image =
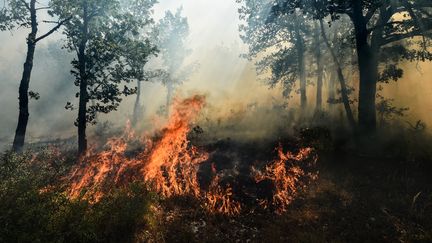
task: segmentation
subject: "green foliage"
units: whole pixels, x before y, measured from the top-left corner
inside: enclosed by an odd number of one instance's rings
[[[396,118],[404,117],[409,110],[409,108],[408,107],[404,107],[400,108],[393,105],[394,99],[389,99],[379,94],[377,94],[377,99],[376,108],[381,126],[388,125],[388,123],[392,120]],[[381,91],[383,87],[379,86],[379,90]]]
[[[162,64],[164,72],[158,76],[162,79],[162,83],[170,88],[174,88],[174,86],[179,85],[188,79],[190,75],[196,68],[195,64],[190,65],[185,67],[185,60],[192,52],[187,46],[187,38],[189,35],[189,24],[187,18],[182,15],[183,8],[178,8],[176,12],[166,11],[164,16],[155,27],[154,33],[157,45],[160,51]]]
[[[48,152],[44,152],[35,157],[29,154],[21,155],[10,153],[4,154],[0,161],[0,242],[133,242],[137,232],[147,228],[147,217],[150,213],[149,208],[155,198],[140,184],[132,184],[124,188],[115,190],[96,203],[91,203],[83,199],[69,199],[64,192],[60,179],[64,173],[68,171],[61,158]]]
[[[298,61],[307,53],[307,43],[312,44],[313,40],[312,35],[312,22],[308,21],[308,16],[295,11],[289,14],[281,16],[272,16],[270,13],[275,1],[237,0],[242,4],[239,10],[240,18],[243,22],[240,26],[241,38],[249,47],[249,52],[245,57],[256,60],[256,65],[258,74],[263,75],[272,74],[264,81],[271,87],[281,84],[284,89],[283,93],[285,97],[289,97],[295,83],[299,76],[305,74],[304,64]]]
[[[86,93],[77,93],[76,97],[85,96],[87,102],[92,101],[87,107],[86,122],[95,123],[96,113],[108,113],[118,108],[124,96],[135,94],[138,88],[127,85],[136,79],[143,79],[143,68],[150,56],[156,53],[156,48],[144,34],[144,30],[152,21],[150,15],[154,0],[121,0],[80,0],[68,1],[52,0],[53,8],[50,14],[65,17],[72,16],[71,20],[65,24],[64,34],[67,38],[65,46],[70,52],[77,52],[77,57],[72,62],[72,73],[75,77],[75,85],[79,87],[82,82],[86,83]],[[66,108],[72,108],[69,103]]]
[[[13,0],[2,1],[4,6],[0,6],[0,31],[9,30],[19,27],[28,27],[31,25],[30,12],[28,9],[28,5],[27,1]]]
[[[271,10],[270,16],[284,16],[291,13],[297,8],[301,8],[304,12],[309,14],[316,18],[330,18],[330,23],[340,20],[349,20],[352,24],[351,28],[353,29],[364,22],[367,26],[370,45],[380,47],[379,56],[380,62],[386,64],[378,80],[375,81],[387,82],[391,80],[396,80],[403,76],[403,70],[396,66],[403,60],[414,61],[430,61],[432,56],[428,46],[431,40],[432,22],[430,17],[432,12],[432,2],[423,0],[406,0],[400,1],[378,0],[345,1],[337,0],[298,0],[292,1],[280,0],[276,0]],[[357,16],[355,12],[355,8],[359,8],[361,12],[362,16]],[[413,39],[415,37],[421,37],[421,40]],[[350,33],[354,39],[354,33]]]

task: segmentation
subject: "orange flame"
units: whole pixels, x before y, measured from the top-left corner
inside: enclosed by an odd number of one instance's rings
[[[207,201],[205,205],[208,210],[212,212],[215,212],[233,216],[239,214],[241,211],[241,204],[232,199],[233,193],[232,188],[228,185],[224,190],[220,184],[220,177],[216,174],[216,170],[213,163],[212,165],[212,170],[215,176],[210,185],[209,190],[206,194],[206,201]]]
[[[196,117],[205,104],[205,100],[203,96],[196,96],[182,101],[175,101],[173,105],[173,112],[167,125],[162,131],[161,140],[153,141],[149,139],[145,139],[145,150],[137,155],[135,158],[128,158],[124,155],[128,148],[128,142],[134,139],[135,137],[130,127],[129,122],[125,133],[119,138],[112,138],[108,142],[109,149],[98,154],[94,155],[90,155],[83,159],[79,165],[74,170],[69,179],[72,181],[70,193],[71,197],[78,197],[83,191],[87,191],[90,196],[97,198],[102,195],[105,188],[109,189],[111,185],[117,185],[135,179],[140,179],[146,182],[153,184],[156,190],[165,196],[180,195],[191,193],[197,196],[199,193],[199,187],[196,176],[197,172],[197,165],[208,158],[207,153],[200,153],[196,147],[190,146],[187,136],[190,130],[190,124]]]
[[[198,173],[199,165],[209,159],[209,154],[190,144],[187,136],[191,130],[191,125],[196,119],[201,110],[205,105],[205,97],[197,95],[185,100],[176,100],[172,106],[172,112],[167,123],[155,139],[144,137],[140,142],[143,148],[135,152],[135,156],[128,156],[129,144],[138,140],[129,124],[123,135],[117,138],[110,139],[107,143],[108,149],[99,153],[91,153],[81,160],[67,179],[70,184],[69,195],[74,198],[83,196],[96,201],[100,199],[103,195],[114,187],[125,185],[133,181],[144,181],[154,190],[165,197],[171,197],[177,195],[191,195],[204,203],[204,207],[211,212],[229,215],[238,215],[242,209],[241,203],[235,200],[232,186],[223,187],[220,182],[221,178],[213,167],[214,178],[211,182],[207,191],[201,189],[198,179]],[[303,171],[301,165],[294,163],[303,161],[311,157],[312,149],[308,148],[301,149],[298,154],[284,153],[281,145],[278,150],[279,158],[265,167],[264,171],[254,170],[256,183],[267,179],[272,181],[275,187],[272,201],[261,200],[260,204],[264,207],[273,205],[279,213],[286,211],[287,207],[297,194],[297,188],[302,185],[301,178],[311,176]],[[292,162],[292,166],[287,167],[286,162]]]
[[[300,187],[303,186],[301,179],[308,177],[312,179],[316,178],[314,174],[306,174],[299,164],[293,162],[301,162],[311,157],[312,153],[312,148],[304,148],[300,149],[299,153],[295,155],[291,152],[284,153],[281,144],[278,148],[278,158],[266,166],[263,172],[255,169],[253,171],[255,174],[255,179],[257,183],[267,179],[273,182],[274,188],[273,196],[271,202],[264,200],[259,201],[260,205],[265,208],[268,208],[270,204],[275,208],[276,212],[281,213],[286,211],[288,206],[293,200],[297,194]],[[291,162],[291,166],[287,167],[286,162]],[[317,159],[315,156],[312,163],[315,163]]]
[[[142,171],[143,172],[145,181],[150,181],[154,183],[156,190],[168,197],[172,195],[177,195],[192,194],[196,196],[200,195],[200,190],[197,178],[198,165],[209,158],[207,153],[199,152],[197,148],[190,145],[187,136],[190,130],[190,122],[194,120],[199,112],[203,107],[205,103],[203,96],[196,96],[190,99],[187,99],[181,102],[175,101],[170,119],[163,133],[161,140],[153,147],[145,166]]]

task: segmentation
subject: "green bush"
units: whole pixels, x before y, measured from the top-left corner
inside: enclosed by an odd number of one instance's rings
[[[150,206],[154,199],[153,195],[146,191],[145,187],[140,184],[133,184],[114,190],[96,203],[91,203],[84,199],[69,199],[63,189],[63,184],[60,180],[68,169],[52,162],[53,158],[43,153],[35,157],[29,154],[19,155],[8,153],[3,155],[0,161],[0,242],[133,242],[137,231],[147,228],[147,217],[150,213]]]

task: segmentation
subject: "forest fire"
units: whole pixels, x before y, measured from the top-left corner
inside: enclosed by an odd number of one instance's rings
[[[204,0],[2,0],[0,4],[0,209],[0,242],[365,242],[432,242],[432,113],[432,67],[432,0],[228,0],[224,1]]]
[[[255,179],[257,183],[267,179],[273,182],[274,186],[274,193],[270,202],[267,200],[260,200],[259,204],[265,208],[268,208],[271,204],[279,214],[286,211],[287,207],[295,197],[298,192],[298,188],[305,185],[300,181],[306,178],[313,180],[317,179],[317,174],[311,173],[306,173],[301,166],[295,162],[304,161],[311,156],[312,148],[304,148],[300,149],[299,153],[295,155],[290,152],[284,153],[283,148],[280,144],[277,150],[279,158],[276,159],[265,167],[263,171],[261,171],[254,169],[255,175]],[[312,163],[316,163],[317,158],[313,157]],[[286,163],[291,162],[291,166],[287,168]]]
[[[151,149],[148,159],[142,171],[144,175],[144,180],[154,183],[156,190],[160,192],[165,196],[191,194],[198,196],[200,193],[197,178],[197,165],[209,158],[205,152],[201,152],[195,147],[190,145],[187,136],[190,130],[190,124],[195,118],[204,105],[205,101],[203,96],[197,96],[180,102],[178,100],[174,103],[171,116],[167,125],[162,132],[162,137]]]
[[[209,211],[216,212],[228,215],[235,215],[241,213],[241,204],[232,199],[233,194],[232,187],[229,186],[223,189],[220,184],[220,177],[217,173],[216,169],[212,163],[212,172],[215,176],[211,182],[209,188],[209,192],[207,192],[205,196],[206,198],[206,207]]]
[[[146,183],[150,188],[166,198],[187,195],[192,196],[202,202],[203,207],[211,212],[229,215],[236,215],[241,213],[242,205],[235,197],[233,187],[229,185],[221,185],[221,176],[212,163],[212,179],[207,188],[199,182],[198,177],[200,165],[210,160],[209,152],[192,145],[188,138],[191,129],[191,125],[196,119],[201,110],[205,105],[205,98],[198,95],[187,99],[174,101],[168,122],[153,139],[146,137],[140,141],[142,149],[133,156],[128,156],[128,145],[137,140],[133,131],[128,127],[120,138],[112,138],[107,142],[108,149],[99,153],[91,153],[81,161],[67,180],[70,182],[70,197],[84,196],[96,201],[113,188],[125,185],[134,181],[140,181]],[[253,179],[257,184],[264,180],[271,180],[273,187],[271,200],[259,200],[259,205],[265,209],[270,208],[280,214],[285,211],[300,189],[316,178],[316,174],[304,172],[302,164],[311,159],[314,165],[316,159],[312,154],[312,148],[302,148],[297,155],[290,152],[284,153],[281,144],[278,149],[278,158],[266,165],[262,171],[251,168]]]

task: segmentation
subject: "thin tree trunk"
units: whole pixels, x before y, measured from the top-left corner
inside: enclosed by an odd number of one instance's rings
[[[87,122],[87,108],[88,98],[87,89],[88,85],[87,81],[86,68],[86,52],[85,54],[88,38],[88,18],[87,1],[83,1],[83,16],[82,37],[78,52],[80,81],[80,93],[79,102],[78,125],[78,152],[80,156],[84,155],[87,150],[86,128]]]
[[[325,30],[324,25],[322,20],[320,20],[321,33],[324,41],[326,44],[330,52],[334,62],[336,66],[336,71],[341,87],[341,91],[342,99],[346,113],[348,121],[352,129],[355,130],[356,128],[356,124],[350,104],[346,83],[342,70],[340,63],[336,55],[336,54],[328,40]]]
[[[298,67],[300,83],[300,100],[301,108],[303,111],[306,109],[307,105],[306,82],[306,72],[304,54],[305,50],[304,41],[301,35],[300,30],[299,18],[296,13],[295,20],[295,26],[296,44]]]
[[[335,79],[337,79],[336,69],[335,67],[331,67],[330,70],[330,76],[328,82],[328,92],[329,108],[330,112],[333,112],[334,110],[335,104],[333,103],[335,99],[336,95],[336,83]]]
[[[317,66],[317,85],[316,106],[316,110],[317,112],[321,110],[322,108],[322,96],[323,76],[323,72],[324,70],[322,61],[321,57],[322,55],[320,47],[321,46],[320,33],[319,27],[316,21],[315,23],[315,32],[316,50],[315,50]]]
[[[140,104],[141,102],[141,81],[139,80],[137,80],[137,91],[136,98],[134,106],[133,116],[132,121],[132,125],[135,126],[140,118],[141,114],[141,108],[142,108]]]
[[[333,102],[334,103],[330,103],[330,110],[333,114],[334,113],[336,106],[334,102],[336,98],[336,90],[337,92],[336,83],[337,83],[336,79],[338,79],[336,69],[337,71],[336,65],[335,63],[333,67],[331,67],[331,73],[329,83],[329,87],[328,85],[329,91],[328,89],[329,100]],[[336,43],[338,36],[338,32],[339,26],[340,26],[338,22],[336,22],[333,24],[333,28],[337,31],[334,31],[332,39],[334,43],[335,41]],[[324,34],[327,36],[325,33]]]
[[[166,116],[168,117],[170,113],[170,109],[173,93],[173,85],[170,80],[166,85],[167,89],[167,93],[166,108]]]
[[[24,64],[24,68],[21,81],[20,80],[19,95],[19,113],[18,122],[12,149],[13,151],[18,152],[22,151],[25,142],[25,138],[26,132],[29,116],[29,106],[28,108],[29,100],[28,93],[31,74],[33,66],[33,62],[36,45],[36,37],[38,30],[37,24],[36,7],[35,9],[36,0],[32,0],[30,4],[31,32],[29,34],[27,38],[27,51],[26,60]]]

